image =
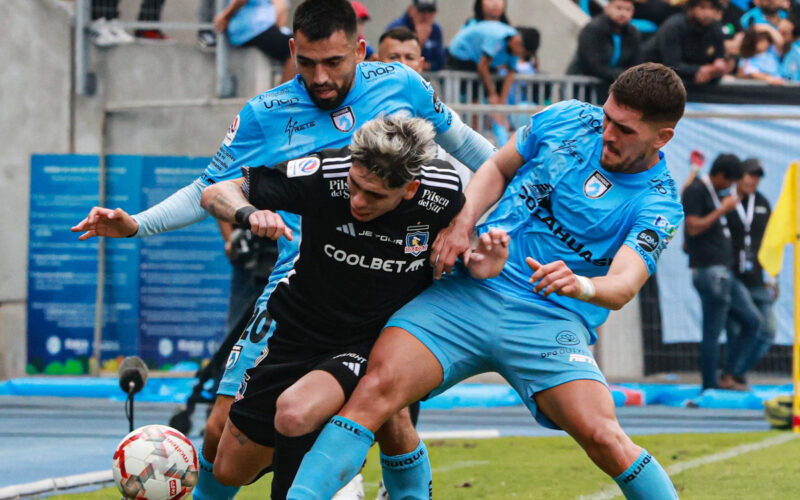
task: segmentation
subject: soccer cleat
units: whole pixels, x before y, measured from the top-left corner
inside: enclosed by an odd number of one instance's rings
[[[115,37],[110,28],[109,23],[105,18],[98,18],[89,25],[88,30],[89,37],[94,44],[99,47],[110,47],[117,43]]]
[[[363,500],[365,493],[364,494],[363,476],[359,473],[348,483],[333,496],[331,500]]]
[[[197,43],[201,50],[214,50],[217,44],[217,39],[216,35],[213,31],[209,30],[202,30],[198,32]]]
[[[136,30],[135,34],[137,42],[147,44],[154,43],[152,44],[174,43],[174,40],[170,37],[166,35],[160,30],[143,30],[139,29],[141,30]]]
[[[382,480],[379,485],[378,494],[377,492],[376,500],[390,500],[388,493]]]
[[[119,44],[129,44],[134,42],[135,38],[125,31],[117,19],[113,19],[108,22],[107,25],[109,31],[113,37],[114,43]]]

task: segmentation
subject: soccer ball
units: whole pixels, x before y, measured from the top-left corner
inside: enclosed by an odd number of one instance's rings
[[[182,433],[170,427],[162,425],[147,425],[133,431],[123,438],[115,450],[112,469],[115,482],[124,498],[143,500],[171,500],[187,497],[197,482],[198,476],[198,459],[193,445]]]

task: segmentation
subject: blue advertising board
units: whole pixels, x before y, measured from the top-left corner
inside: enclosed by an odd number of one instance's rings
[[[229,290],[229,266],[223,252],[223,244],[213,218],[178,231],[148,238],[106,239],[106,270],[104,291],[102,361],[104,368],[114,370],[119,357],[134,354],[141,355],[152,368],[168,368],[179,361],[207,359],[212,355],[221,340]],[[80,242],[70,228],[85,217],[98,202],[99,157],[90,155],[36,155],[32,157],[31,174],[28,293],[28,373],[77,374],[88,372],[88,359],[92,355],[97,273],[98,238]],[[208,158],[107,156],[106,207],[121,207],[131,214],[154,204],[192,181],[208,162]]]

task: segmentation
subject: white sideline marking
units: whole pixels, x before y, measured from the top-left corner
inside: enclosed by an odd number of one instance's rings
[[[476,429],[474,430],[465,430],[443,431],[420,432],[419,435],[422,440],[430,439],[483,439],[496,438],[500,437],[500,432],[496,429]]]
[[[28,483],[0,488],[0,500],[13,499],[31,495],[97,484],[107,483],[113,481],[113,475],[111,469],[62,477],[50,478]]]
[[[728,450],[700,457],[683,462],[675,463],[665,469],[670,476],[705,465],[729,459],[755,451],[787,442],[798,437],[799,434],[789,433],[767,438],[761,441],[739,445]],[[576,500],[609,500],[622,495],[620,488],[615,484],[590,495],[579,496]]]

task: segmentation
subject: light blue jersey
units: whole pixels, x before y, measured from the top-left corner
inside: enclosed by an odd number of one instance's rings
[[[507,51],[507,39],[517,34],[517,30],[507,24],[497,21],[480,21],[462,27],[452,40],[448,50],[453,57],[463,60],[469,60],[478,64],[484,54],[492,60],[491,67],[495,68],[504,65],[514,68],[518,59]]]
[[[450,110],[435,96],[433,87],[415,72],[401,63],[390,64],[367,62],[358,65],[354,85],[342,104],[334,110],[323,110],[316,106],[310,98],[300,77],[259,95],[249,101],[239,113],[229,128],[216,155],[201,177],[205,185],[241,177],[241,166],[270,166],[323,149],[340,148],[350,143],[352,134],[364,123],[379,115],[401,113],[427,119],[434,125],[437,135],[446,132],[450,127],[454,118]],[[257,302],[255,319],[248,328],[250,339],[259,345],[266,342],[266,324],[259,311],[265,310],[269,296],[279,281],[291,270],[298,251],[300,236],[300,224],[298,215],[281,212],[284,221],[294,232],[294,240],[278,239],[279,256],[267,286]],[[237,372],[226,373],[220,386],[219,394],[235,395],[243,372],[262,349],[252,342],[235,346],[226,368]],[[330,182],[345,182],[341,179]]]
[[[612,259],[624,243],[640,255],[651,274],[655,271],[657,260],[683,219],[683,213],[674,182],[660,153],[661,162],[646,171],[634,174],[612,173],[601,168],[603,110],[599,107],[573,100],[558,103],[531,117],[531,122],[517,132],[517,149],[525,161],[506,190],[498,206],[478,229],[482,233],[495,226],[506,230],[511,238],[509,259],[501,275],[484,283],[490,288],[529,301],[554,303],[579,315],[591,330],[604,323],[609,310],[579,300],[553,294],[546,298],[534,292],[528,281],[532,273],[524,258],[530,256],[542,263],[562,260],[577,274],[590,277],[607,275]],[[592,331],[591,344],[597,337]]]
[[[800,41],[793,44],[785,56],[781,64],[780,75],[782,78],[795,82],[800,82]]]
[[[271,0],[248,0],[246,4],[238,10],[230,21],[227,30],[228,36],[231,43],[235,45],[242,45],[251,40],[274,25],[276,21],[276,15],[274,7]]]
[[[752,25],[763,24],[769,24],[777,29],[777,26],[772,24],[767,18],[760,7],[754,7],[745,13],[740,19],[741,26],[746,29]],[[778,15],[780,19],[787,19],[787,12],[780,8]]]

